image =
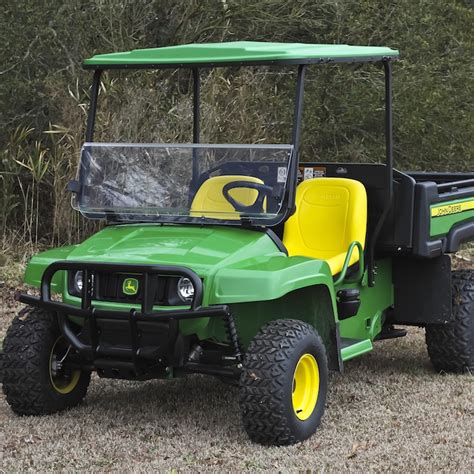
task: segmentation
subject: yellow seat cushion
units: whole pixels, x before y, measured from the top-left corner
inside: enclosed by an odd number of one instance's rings
[[[296,212],[285,222],[283,240],[290,256],[297,255],[326,260],[330,267],[333,275],[339,273],[342,269],[348,248],[353,241],[359,241],[364,247],[365,243],[367,220],[367,197],[365,188],[361,182],[354,180],[342,178],[316,178],[303,181],[298,185],[296,193]],[[349,265],[356,263],[360,259],[358,250],[354,249]]]
[[[240,218],[239,214],[223,195],[223,187],[230,182],[239,181],[245,181],[260,184],[265,184],[262,180],[258,178],[241,175],[225,175],[212,177],[203,182],[196,194],[191,205],[190,215],[196,217],[207,217],[219,219],[236,220]],[[237,201],[246,206],[252,205],[256,200],[258,196],[258,190],[247,188],[235,188],[229,191],[229,195]]]

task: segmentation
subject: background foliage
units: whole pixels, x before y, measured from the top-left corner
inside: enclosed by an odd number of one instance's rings
[[[56,244],[77,241],[95,228],[71,210],[64,186],[73,175],[83,137],[91,74],[81,69],[81,60],[96,53],[205,41],[261,40],[382,45],[400,49],[403,59],[394,65],[394,125],[396,166],[402,169],[443,170],[473,170],[473,125],[473,11],[468,0],[400,0],[392,2],[381,0],[258,0],[80,0],[73,2],[23,0],[5,3],[0,18],[0,253],[18,245]],[[383,78],[380,66],[312,66],[308,77],[303,136],[303,159],[378,161],[383,155]],[[240,69],[205,72],[203,80],[203,142],[288,142],[292,112],[293,70]],[[191,141],[191,81],[187,71],[106,74],[100,94],[97,140]]]

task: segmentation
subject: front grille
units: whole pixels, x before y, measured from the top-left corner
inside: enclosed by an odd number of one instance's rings
[[[93,299],[97,301],[102,301],[135,304],[141,303],[143,292],[143,275],[139,274],[114,273],[104,272],[94,272],[93,281]],[[160,276],[154,297],[154,304],[162,306],[174,306],[183,304],[177,294],[177,283],[180,277]],[[124,284],[129,278],[138,281],[138,290],[136,294],[126,294],[123,290]],[[74,288],[74,273],[69,273],[69,294],[80,297],[81,295],[76,292]]]
[[[142,275],[105,273],[97,273],[97,285],[95,288],[95,299],[101,301],[137,302],[141,300],[143,292],[143,279]],[[155,303],[161,305],[166,304],[166,291],[169,278],[167,277],[158,279],[158,287],[154,299]],[[138,292],[134,295],[128,295],[123,292],[123,286],[125,281],[130,278],[132,278],[138,281]]]

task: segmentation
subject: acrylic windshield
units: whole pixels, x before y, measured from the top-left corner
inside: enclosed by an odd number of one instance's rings
[[[218,220],[238,225],[243,222],[264,224],[277,222],[284,211],[287,179],[293,148],[289,145],[178,145],[87,143],[82,148],[77,190],[72,205],[89,218],[105,218],[118,221],[183,222],[214,222]]]

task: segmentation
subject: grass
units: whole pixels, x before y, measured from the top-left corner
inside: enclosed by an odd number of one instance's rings
[[[423,330],[410,327],[408,337],[376,343],[374,351],[347,363],[345,373],[331,376],[327,407],[322,425],[314,437],[301,444],[288,447],[264,447],[251,443],[244,433],[240,419],[237,388],[224,385],[211,377],[195,376],[169,381],[130,382],[100,379],[94,376],[84,404],[65,413],[44,417],[18,417],[12,413],[2,396],[0,400],[0,472],[88,470],[92,472],[113,471],[258,471],[343,471],[474,472],[474,446],[472,434],[474,429],[473,375],[440,375],[433,371],[426,353]],[[1,288],[0,339],[17,308],[11,297],[12,287]]]
[[[434,373],[428,361],[421,330],[413,330],[405,339],[380,342],[372,353],[346,364],[346,374],[332,377],[326,413],[321,427],[315,436],[301,444],[284,448],[264,447],[250,443],[243,431],[240,419],[236,388],[225,386],[210,377],[192,376],[184,379],[140,383],[94,379],[84,405],[65,413],[41,418],[16,417],[4,400],[0,401],[0,423],[3,427],[0,437],[1,457],[0,466],[3,471],[44,470],[137,471],[209,471],[215,469],[225,471],[338,471],[342,470],[431,472],[436,471],[472,472],[474,466],[472,433],[473,425],[472,376],[439,375]]]

